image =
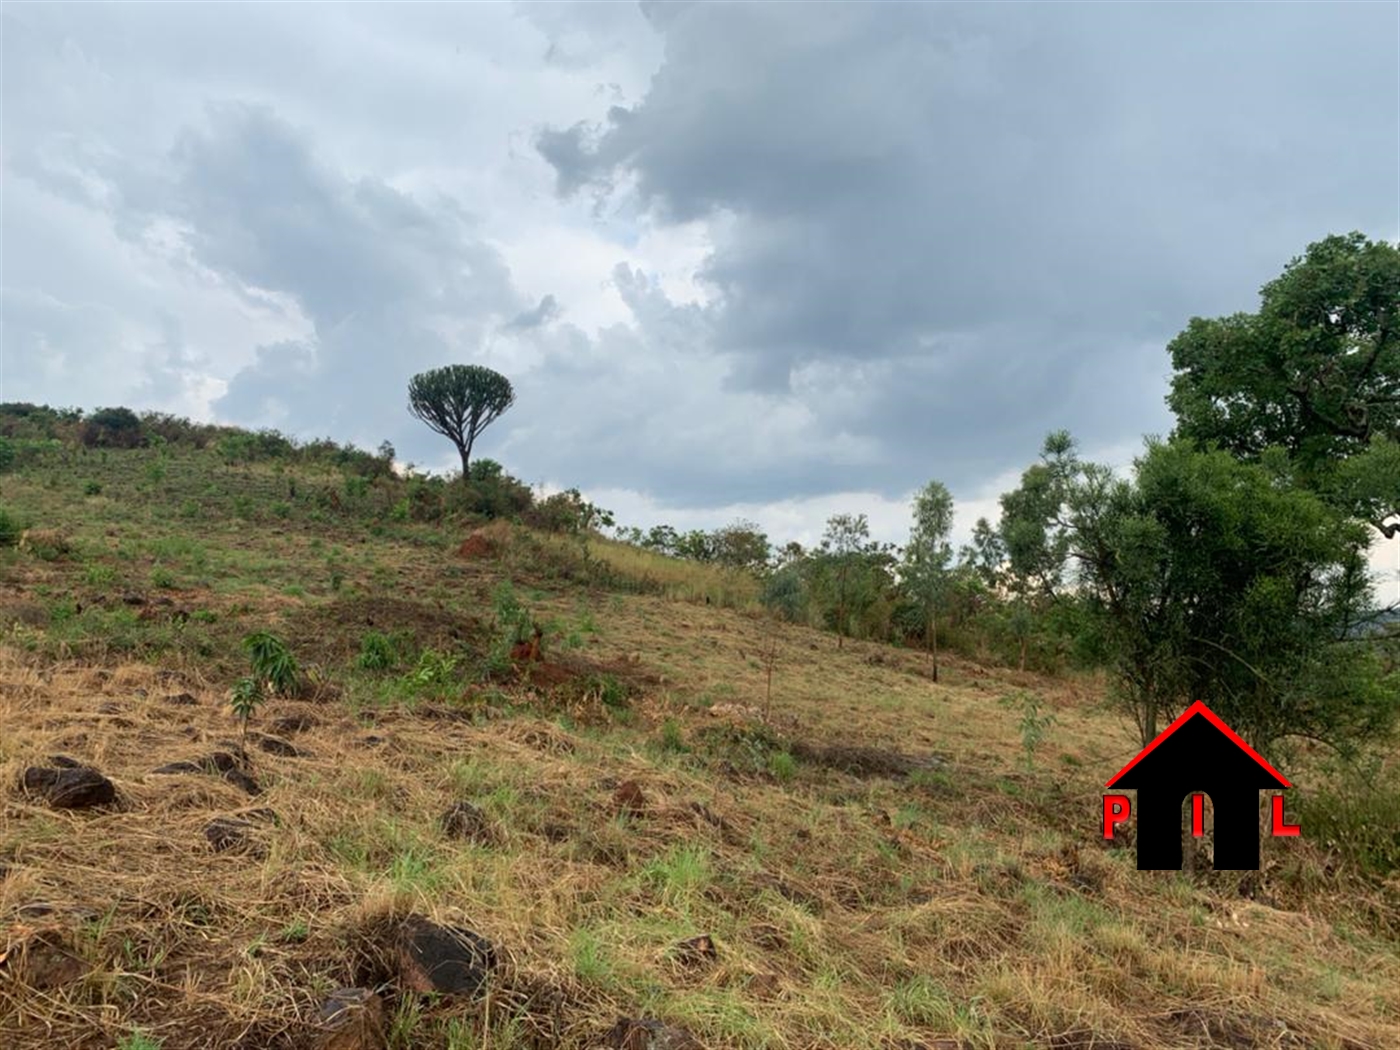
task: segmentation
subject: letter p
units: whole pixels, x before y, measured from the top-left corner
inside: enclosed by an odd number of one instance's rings
[[[1126,822],[1130,817],[1131,808],[1129,798],[1124,795],[1104,795],[1103,800],[1103,826],[1105,839],[1114,839],[1114,825]]]

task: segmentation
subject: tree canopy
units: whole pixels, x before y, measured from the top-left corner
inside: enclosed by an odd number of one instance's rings
[[[1280,463],[1247,463],[1218,450],[1203,451],[1181,440],[1149,443],[1131,481],[1117,479],[1104,467],[1082,466],[1065,491],[1070,549],[1078,569],[1079,594],[1090,606],[1119,679],[1120,696],[1137,721],[1144,743],[1191,701],[1203,700],[1261,750],[1287,736],[1307,736],[1343,747],[1387,725],[1395,715],[1395,690],[1367,651],[1345,643],[1352,629],[1369,611],[1372,593],[1366,570],[1364,528],[1311,491],[1294,484]]]
[[[954,501],[947,487],[935,480],[930,482],[914,496],[913,521],[909,542],[905,549],[902,573],[906,587],[922,609],[925,629],[925,643],[930,653],[930,676],[936,682],[938,678],[936,609],[947,581],[952,552],[949,541],[954,519]]]
[[[1297,481],[1364,516],[1389,536],[1400,534],[1400,524],[1385,520],[1400,513],[1400,478],[1379,464],[1394,462],[1400,431],[1400,247],[1355,233],[1331,236],[1313,244],[1261,290],[1260,310],[1214,319],[1193,318],[1168,347],[1175,373],[1168,402],[1178,418],[1177,434],[1200,445],[1218,447],[1246,460],[1257,460],[1269,448],[1281,449],[1297,467]],[[1371,463],[1344,466],[1358,458]]]
[[[409,385],[409,411],[431,429],[451,440],[461,456],[463,483],[470,480],[470,453],[477,436],[514,403],[514,393],[508,378],[484,366],[455,364],[413,375]]]

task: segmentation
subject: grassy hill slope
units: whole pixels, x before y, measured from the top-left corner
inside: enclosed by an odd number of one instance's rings
[[[0,480],[0,500],[31,538],[0,552],[0,1040],[6,1047],[564,1047],[688,1045],[675,1033],[628,1031],[618,1018],[654,1018],[709,1047],[1134,1047],[1400,1047],[1400,892],[1343,872],[1321,841],[1266,842],[1262,872],[1138,873],[1130,849],[1107,848],[1098,831],[1101,785],[1137,747],[1092,679],[1045,680],[951,658],[933,686],[918,654],[769,623],[747,608],[752,584],[597,540],[586,544],[497,523],[462,548],[467,529],[386,519],[334,469],[225,464],[213,451],[177,449],[41,452]],[[468,928],[493,942],[498,963],[482,999],[410,993],[393,943],[409,914]],[[250,719],[242,782],[208,760],[244,745],[227,697],[250,663],[240,640],[259,630],[284,639],[303,671],[296,695],[271,699]],[[56,810],[15,785],[57,754],[97,768],[117,786],[117,804],[93,810]],[[325,999],[343,985],[378,991],[383,1029],[358,1043],[327,1042],[317,1023]],[[523,615],[543,628],[543,663],[511,662],[508,629]],[[1040,746],[1023,748],[1023,722],[1054,715]]]

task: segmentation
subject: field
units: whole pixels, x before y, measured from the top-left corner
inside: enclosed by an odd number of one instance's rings
[[[1400,1045],[1400,887],[1363,874],[1317,837],[1266,842],[1261,872],[1139,872],[1124,839],[1105,844],[1099,828],[1102,785],[1138,748],[1133,729],[1104,706],[1105,683],[1085,675],[1046,679],[950,656],[934,685],[920,653],[772,623],[753,606],[753,582],[596,540],[583,543],[496,522],[478,533],[376,513],[341,473],[263,463],[229,465],[211,450],[38,451],[0,480],[2,505],[32,535],[0,554],[0,1046],[19,1048],[378,1047],[1048,1048],[1392,1048]],[[476,933],[494,947],[474,994],[418,994],[400,949],[412,915]],[[258,705],[244,728],[230,711],[230,691],[251,667],[242,639],[258,631],[285,641],[300,670],[297,686]],[[115,801],[92,809],[56,809],[19,785],[56,756],[93,767],[115,784]],[[352,1026],[322,1024],[323,1007],[343,987],[373,993]],[[539,624],[543,660],[510,659],[509,625]],[[1321,783],[1317,756],[1299,756],[1296,781]]]

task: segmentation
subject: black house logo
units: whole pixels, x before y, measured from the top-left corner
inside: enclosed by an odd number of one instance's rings
[[[1194,836],[1204,835],[1204,796],[1210,796],[1214,810],[1214,868],[1256,870],[1260,863],[1259,791],[1291,788],[1291,783],[1202,703],[1197,701],[1106,783],[1106,787],[1137,790],[1137,864],[1138,870],[1182,868],[1182,800],[1192,796]],[[1130,819],[1131,803],[1125,794],[1104,795],[1104,838],[1112,839],[1114,826]],[[1301,829],[1283,823],[1283,797],[1275,794],[1272,801],[1273,835],[1297,836]]]

